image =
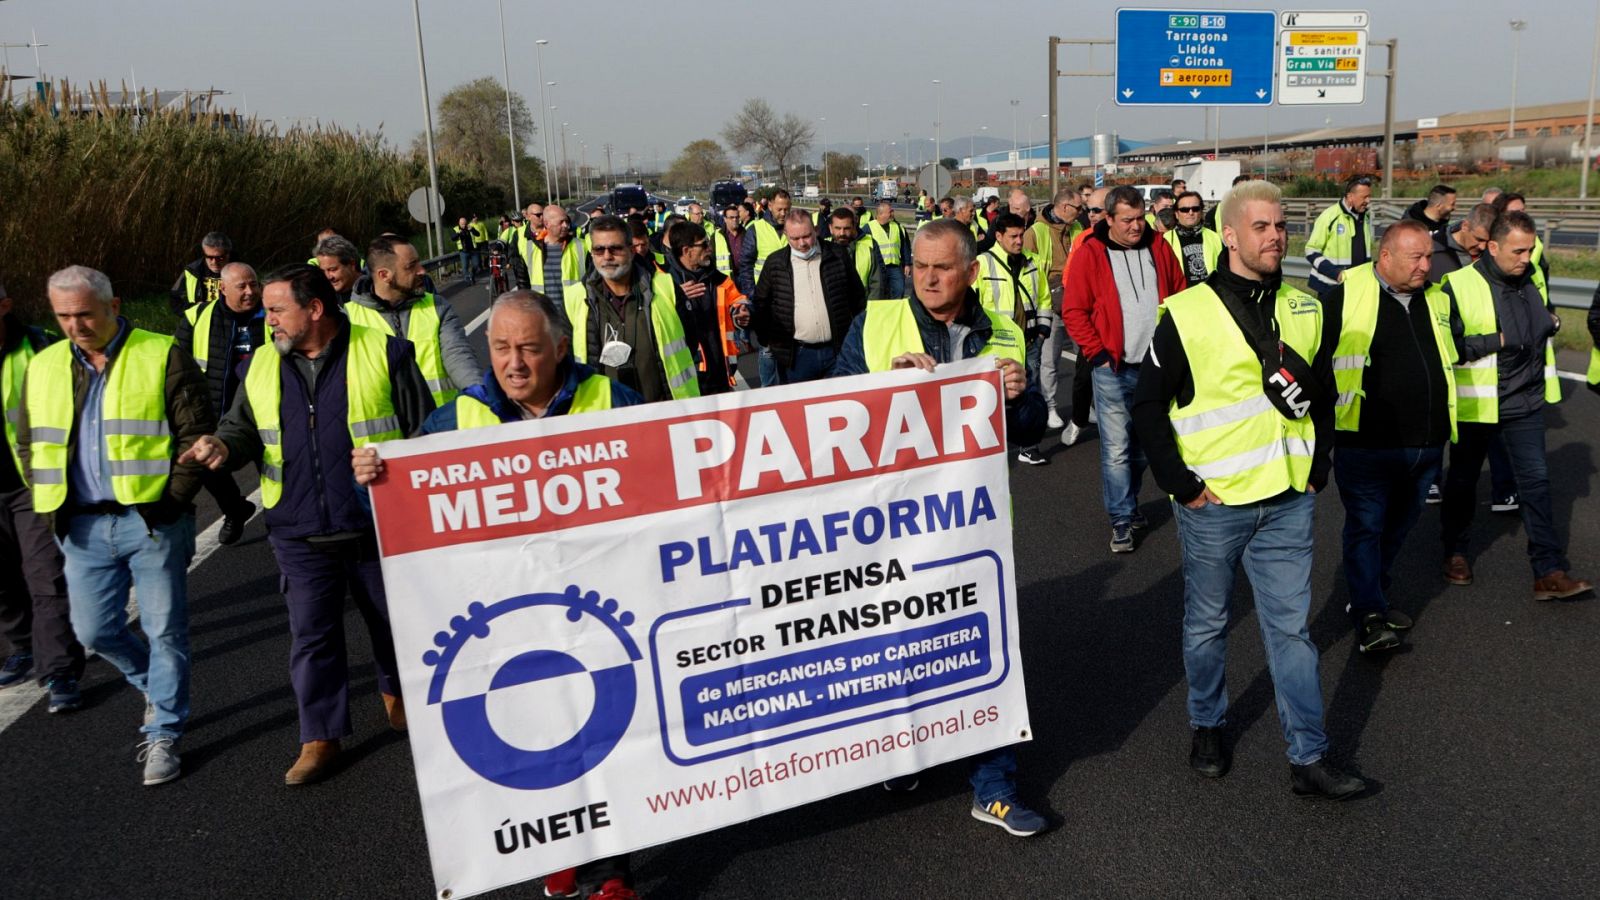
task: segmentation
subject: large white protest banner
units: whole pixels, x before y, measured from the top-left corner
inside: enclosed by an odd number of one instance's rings
[[[904,371],[456,432],[382,445],[387,471],[371,490],[437,896],[452,900],[584,862],[728,825],[1030,738],[1018,645],[1003,401],[992,359],[943,366],[934,374]]]

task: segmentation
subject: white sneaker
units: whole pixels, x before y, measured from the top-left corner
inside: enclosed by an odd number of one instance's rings
[[[1047,424],[1047,429],[1061,429],[1065,426],[1063,420],[1055,410],[1051,410],[1048,415]]]
[[[1070,447],[1078,441],[1081,435],[1081,428],[1074,422],[1068,421],[1065,425],[1061,433],[1060,439],[1063,446]]]

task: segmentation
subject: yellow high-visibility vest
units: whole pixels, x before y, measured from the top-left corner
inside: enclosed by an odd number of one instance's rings
[[[355,448],[404,437],[393,402],[385,335],[376,330],[352,324],[346,355],[347,426]],[[253,354],[244,384],[263,447],[263,456],[260,467],[262,504],[267,509],[275,507],[282,498],[285,461],[281,425],[282,384],[281,377],[282,356],[278,353],[259,352]]]
[[[114,358],[108,361],[102,407],[106,459],[115,501],[128,506],[160,500],[171,472],[173,443],[167,414],[165,384],[172,338],[133,327]],[[30,426],[31,471],[27,477],[33,487],[34,510],[43,514],[60,509],[68,495],[69,440],[76,418],[72,379],[73,359],[70,342],[62,341],[39,352],[30,364],[24,394]]]

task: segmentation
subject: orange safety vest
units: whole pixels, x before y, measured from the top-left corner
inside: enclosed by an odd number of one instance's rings
[[[725,358],[731,363],[737,356],[737,346],[733,338],[734,328],[732,314],[732,307],[745,299],[736,286],[733,279],[729,277],[724,279],[717,289],[717,299],[716,306],[718,322],[718,330],[722,340]],[[707,371],[707,361],[703,356],[698,362],[699,371]],[[732,381],[730,364],[729,382],[731,386]]]

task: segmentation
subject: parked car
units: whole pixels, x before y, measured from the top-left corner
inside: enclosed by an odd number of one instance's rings
[[[672,211],[679,215],[687,216],[689,211],[689,205],[700,202],[694,198],[687,196],[680,196],[674,203],[672,207]]]
[[[743,203],[748,197],[748,193],[744,184],[739,181],[729,180],[714,183],[711,187],[711,203],[714,209],[719,211],[728,207]]]

